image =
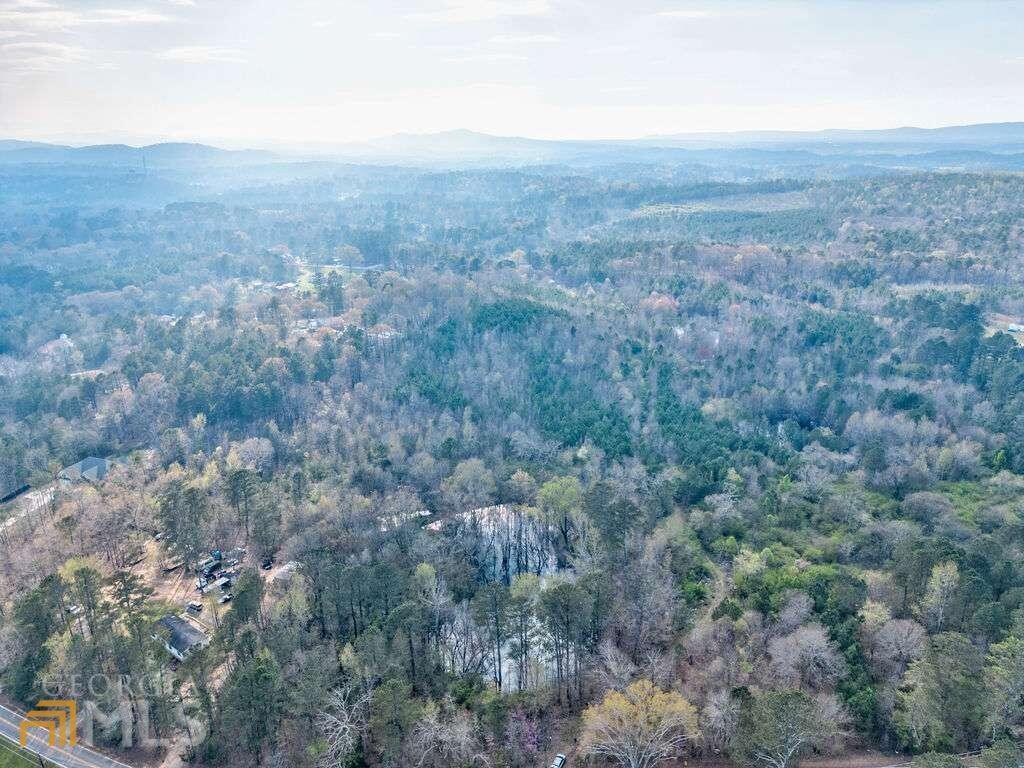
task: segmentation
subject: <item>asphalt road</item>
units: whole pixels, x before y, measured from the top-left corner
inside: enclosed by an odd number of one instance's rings
[[[38,729],[29,729],[27,749],[40,755],[48,761],[62,768],[133,768],[124,763],[105,756],[80,744],[73,747],[49,747],[45,731]],[[0,734],[12,742],[19,743],[20,725],[24,719],[21,714],[0,704]]]
[[[52,483],[44,487],[30,491],[10,503],[12,512],[11,516],[0,524],[0,532],[7,531],[29,516],[37,514],[42,510],[53,500],[58,483]]]

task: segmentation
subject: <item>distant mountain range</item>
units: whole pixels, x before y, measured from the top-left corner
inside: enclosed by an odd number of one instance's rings
[[[630,140],[547,140],[485,134],[467,130],[455,130],[429,134],[399,134],[361,143],[319,147],[317,151],[337,158],[391,162],[401,161],[478,163],[497,160],[517,164],[633,162],[712,162],[797,165],[847,164],[867,161],[884,165],[929,166],[944,163],[947,152],[951,163],[987,166],[1020,165],[1020,160],[1008,156],[1024,152],[1024,122],[947,127],[934,129],[906,128],[875,130],[831,130],[808,132],[755,131],[731,133],[698,133],[652,136]]]
[[[867,130],[833,129],[817,131],[744,131],[729,133],[690,133],[650,136],[641,141],[661,145],[745,146],[786,145],[890,145],[897,146],[918,145],[933,147],[937,145],[970,148],[1001,146],[1024,148],[1024,122],[1006,122],[927,128],[907,127]]]
[[[646,137],[632,140],[548,140],[492,135],[462,129],[429,134],[399,134],[365,142],[296,147],[275,152],[260,150],[230,150],[197,143],[158,143],[137,147],[124,144],[70,145],[0,139],[0,164],[66,164],[137,169],[253,166],[310,160],[373,163],[451,166],[640,163],[706,163],[733,165],[830,167],[945,168],[1024,170],[1024,122],[955,126],[931,129],[910,127],[878,130],[828,130],[807,132],[749,131],[730,133],[687,133]]]
[[[13,140],[0,140],[0,164],[21,163],[51,163],[137,167],[178,167],[196,164],[209,165],[225,165],[250,164],[273,161],[275,154],[260,150],[228,150],[197,143],[161,143],[137,147],[121,144],[102,144],[77,147],[65,145]]]

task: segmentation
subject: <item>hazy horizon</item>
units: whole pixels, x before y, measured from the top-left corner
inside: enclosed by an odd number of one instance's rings
[[[907,126],[926,127],[1012,121],[1024,118],[1024,59],[1015,45],[1024,29],[1023,2],[783,2],[770,4],[729,0],[715,3],[645,0],[626,10],[616,4],[550,0],[347,3],[341,9],[321,0],[300,0],[285,7],[266,1],[149,0],[141,3],[88,0],[0,0],[0,136],[20,139],[82,143],[131,139],[205,142],[238,147],[353,142],[400,133],[418,134],[457,129],[544,139],[631,139],[654,134],[757,130],[877,129]]]
[[[838,125],[812,129],[749,128],[732,131],[705,131],[639,135],[626,137],[582,139],[569,136],[542,137],[517,134],[500,134],[459,127],[434,131],[401,131],[373,136],[362,140],[340,141],[328,140],[312,141],[259,138],[249,141],[232,137],[177,136],[133,134],[115,131],[92,134],[58,134],[50,136],[32,137],[0,135],[0,141],[10,140],[77,147],[121,144],[136,147],[167,143],[206,145],[228,149],[244,149],[274,151],[298,150],[305,147],[311,150],[369,145],[397,138],[430,138],[461,134],[498,139],[552,142],[619,142],[628,143],[668,139],[719,139],[724,140],[749,138],[753,141],[760,141],[761,137],[776,134],[798,140],[802,137],[812,137],[833,132],[860,133],[883,133],[893,131],[937,130],[1005,125],[1024,126],[1024,120],[975,123],[931,125],[900,125],[853,128]]]
[[[80,147],[111,145],[124,145],[136,147],[161,144],[192,144],[239,150],[275,151],[326,150],[374,144],[400,138],[427,139],[460,134],[498,140],[542,141],[547,142],[622,142],[626,144],[663,139],[720,140],[713,145],[728,144],[729,138],[735,138],[740,146],[744,145],[741,139],[748,138],[755,143],[764,137],[776,134],[797,140],[831,132],[866,133],[881,133],[906,130],[936,130],[1003,125],[1024,126],[1024,120],[993,123],[981,123],[929,126],[916,125],[882,126],[853,129],[842,126],[828,126],[820,129],[794,130],[763,128],[754,128],[731,131],[686,132],[613,138],[578,139],[573,137],[557,137],[543,138],[534,136],[490,133],[459,127],[435,131],[403,131],[348,142],[327,140],[319,141],[286,140],[267,138],[248,141],[231,137],[209,138],[198,136],[184,136],[180,137],[130,134],[115,131],[96,134],[60,134],[52,136],[29,138],[21,136],[0,135],[0,141],[12,141]]]

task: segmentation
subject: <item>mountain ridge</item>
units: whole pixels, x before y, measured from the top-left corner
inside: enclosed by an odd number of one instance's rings
[[[220,167],[317,160],[365,163],[447,165],[526,165],[633,162],[653,163],[700,162],[707,158],[733,163],[762,163],[836,165],[863,162],[892,167],[918,167],[924,160],[938,166],[970,165],[1018,170],[1024,146],[1024,122],[1002,122],[928,128],[908,127],[880,129],[828,129],[820,131],[742,131],[730,133],[686,133],[649,136],[637,139],[548,139],[490,134],[463,128],[429,133],[399,133],[359,142],[345,142],[286,147],[276,151],[261,149],[228,149],[200,142],[170,141],[135,146],[124,143],[100,143],[77,146],[10,139],[0,140],[0,164],[72,164],[129,168]]]
[[[545,138],[487,133],[465,128],[457,128],[431,132],[398,132],[361,141],[307,143],[295,146],[334,148],[396,147],[428,143],[436,145],[455,145],[461,142],[475,144],[521,144],[539,147],[557,145],[646,145],[662,141],[672,142],[687,141],[733,144],[772,142],[783,143],[799,143],[807,141],[840,141],[844,143],[900,141],[1008,141],[1024,143],[1024,120],[930,127],[906,126],[870,129],[831,128],[816,130],[756,130],[680,132],[642,135],[638,137],[613,139]],[[261,152],[275,154],[270,150],[258,148],[229,149],[201,141],[163,141],[137,145],[121,142],[104,142],[76,144],[15,139],[0,139],[0,153],[30,149],[97,150],[101,148],[129,150],[160,151],[166,148],[191,148],[197,150],[215,150],[225,153]]]

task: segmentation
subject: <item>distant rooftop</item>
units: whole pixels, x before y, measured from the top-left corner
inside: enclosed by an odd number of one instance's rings
[[[182,659],[195,648],[203,646],[207,641],[207,636],[199,629],[181,617],[173,615],[167,615],[158,620],[158,625],[166,631],[166,644],[169,651],[178,658]]]
[[[118,464],[123,464],[123,461],[116,459],[107,459],[95,457],[88,457],[64,469],[58,474],[59,479],[71,482],[85,481],[92,482],[98,482],[103,480],[114,466]]]

